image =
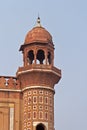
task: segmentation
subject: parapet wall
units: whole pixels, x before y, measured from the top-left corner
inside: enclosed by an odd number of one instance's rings
[[[20,90],[20,84],[16,77],[11,77],[13,76],[9,77],[11,76],[0,76],[0,89],[7,89]]]

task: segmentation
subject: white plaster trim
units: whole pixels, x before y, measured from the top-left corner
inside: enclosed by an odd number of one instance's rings
[[[52,70],[46,69],[42,69],[44,68],[40,69],[32,69],[19,72],[18,73],[19,75],[23,73],[35,71],[39,71],[46,72],[51,72],[57,75],[58,76],[62,76],[60,74]]]
[[[21,90],[17,90],[11,89],[0,89],[0,91],[4,91],[15,92],[21,92]]]
[[[28,89],[39,88],[43,89],[47,89],[55,92],[55,90],[53,88],[44,86],[28,86],[30,87],[26,87],[23,89],[21,90],[24,91]]]
[[[10,130],[13,130],[14,122],[14,108],[10,108]]]

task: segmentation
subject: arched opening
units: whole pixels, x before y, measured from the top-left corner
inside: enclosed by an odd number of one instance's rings
[[[37,57],[36,57],[40,64],[43,64],[43,62],[45,58],[44,51],[42,50],[38,50],[37,55]]]
[[[34,55],[33,50],[30,50],[28,53],[28,60],[29,64],[32,64],[34,60]]]
[[[51,64],[51,54],[52,53],[48,52],[48,64]]]
[[[36,130],[45,130],[45,126],[43,124],[39,124],[36,126]]]

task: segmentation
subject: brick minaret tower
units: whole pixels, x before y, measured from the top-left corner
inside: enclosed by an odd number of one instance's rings
[[[23,45],[21,45],[20,50],[23,54],[23,67],[20,67],[17,72],[17,78],[20,82],[20,86],[22,91],[23,97],[23,103],[21,103],[21,111],[22,109],[21,114],[22,127],[22,130],[54,130],[54,95],[55,91],[54,89],[54,85],[58,83],[61,77],[61,72],[58,68],[54,67],[54,47],[52,39],[52,37],[48,31],[44,28],[42,27],[40,22],[40,18],[38,17],[37,21],[37,25],[30,31],[27,34],[25,38],[25,41]]]

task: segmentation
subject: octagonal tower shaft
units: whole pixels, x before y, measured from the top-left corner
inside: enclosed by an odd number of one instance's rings
[[[20,49],[23,53],[23,63],[24,61],[23,67],[20,67],[17,72],[17,77],[19,80],[21,84],[21,88],[23,93],[23,118],[22,123],[23,125],[22,130],[54,130],[54,93],[55,93],[54,89],[54,85],[58,83],[61,77],[61,70],[57,69],[59,68],[54,67],[54,46],[52,40],[52,38],[48,31],[45,30],[41,25],[34,28],[29,32],[28,33],[26,37],[25,42],[20,48]],[[36,24],[39,25],[39,24],[40,23]]]

